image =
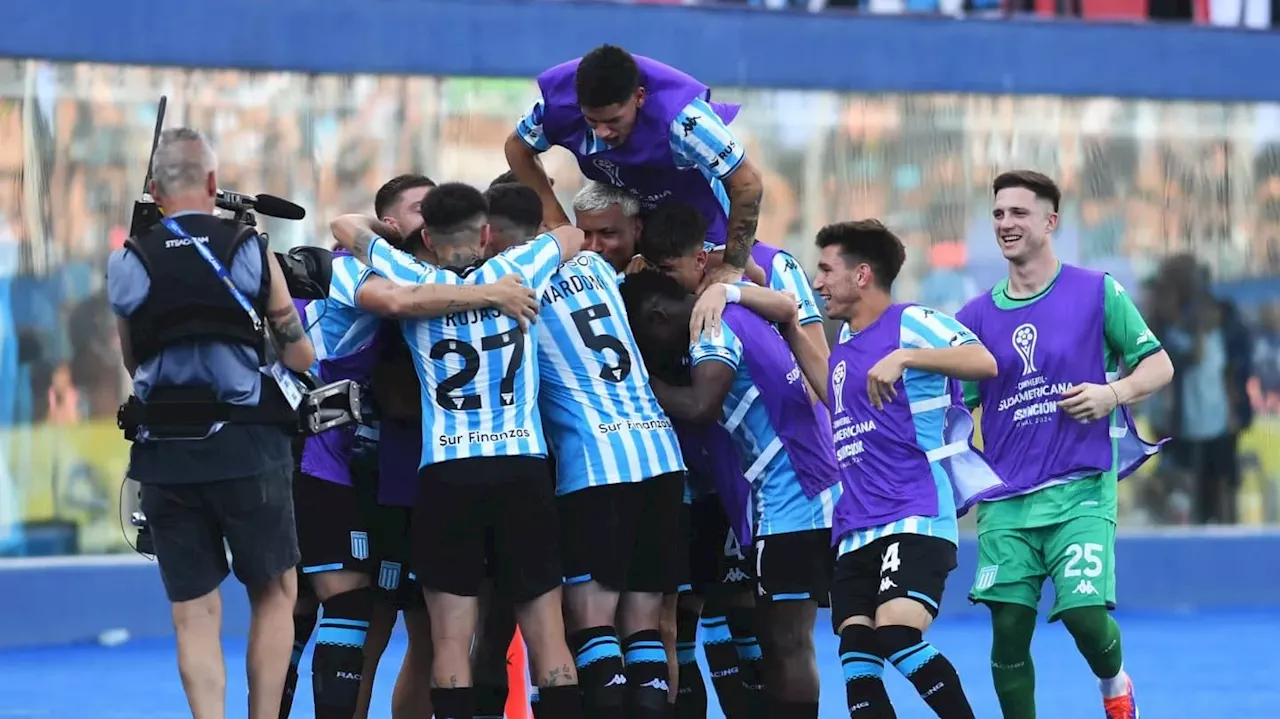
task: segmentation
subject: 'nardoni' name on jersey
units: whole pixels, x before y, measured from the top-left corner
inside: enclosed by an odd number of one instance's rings
[[[423,450],[421,466],[450,460],[488,456],[546,456],[546,445],[536,404],[539,375],[536,347],[540,335],[536,324],[523,333],[515,320],[493,309],[479,309],[401,322],[405,338],[411,350],[422,390]],[[369,247],[370,265],[375,272],[399,284],[490,284],[509,274],[516,274],[537,294],[545,293],[560,263],[560,246],[553,235],[545,233],[526,244],[508,249],[464,275],[422,263],[377,237]]]
[[[557,461],[557,492],[562,494],[594,486],[638,481],[685,469],[673,426],[650,389],[648,374],[633,336],[617,284],[617,273],[599,254],[583,251],[562,265],[541,297],[540,325],[541,333],[537,346],[541,376],[538,400],[548,437]]]

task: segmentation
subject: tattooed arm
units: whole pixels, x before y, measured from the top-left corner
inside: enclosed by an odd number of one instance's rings
[[[728,233],[724,254],[724,264],[719,271],[727,274],[730,270],[739,277],[747,265],[755,239],[763,193],[763,184],[759,170],[745,157],[742,162],[726,181],[730,202],[728,222]]]
[[[515,274],[509,274],[490,284],[456,285],[435,284],[425,285],[397,285],[380,276],[370,276],[361,283],[355,297],[358,306],[367,312],[394,319],[443,316],[454,312],[492,307],[517,320],[522,330],[526,322],[535,321],[539,305],[533,291],[523,284],[522,278]]]
[[[400,234],[388,225],[368,216],[349,214],[340,216],[331,222],[330,228],[333,236],[337,242],[363,263],[369,264],[369,249],[375,237],[381,237],[393,243],[400,241]]]
[[[311,367],[315,360],[314,348],[305,331],[289,293],[283,272],[274,254],[268,252],[266,256],[270,275],[270,284],[266,318],[271,336],[281,360],[286,367],[297,372],[305,371]]]

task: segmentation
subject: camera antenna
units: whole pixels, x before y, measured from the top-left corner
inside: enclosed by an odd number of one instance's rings
[[[153,134],[153,139],[150,152],[148,158],[145,177],[142,192],[145,195],[149,193],[149,188],[152,177],[152,166],[154,157],[162,132],[163,125],[167,104],[167,96],[162,95],[159,101],[156,119]]]

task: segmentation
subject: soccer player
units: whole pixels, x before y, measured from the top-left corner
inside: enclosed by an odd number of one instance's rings
[[[517,619],[528,648],[539,699],[534,709],[538,717],[581,717],[582,706],[573,657],[567,646],[561,612],[561,563],[553,484],[545,460],[547,449],[537,408],[539,326],[532,325],[523,333],[515,320],[490,311],[460,311],[438,318],[405,322],[404,329],[420,379],[423,420],[423,454],[412,528],[415,574],[426,595],[434,646],[432,704],[438,717],[472,717],[474,713],[470,652],[476,631],[477,597],[490,555],[495,588],[515,602]],[[423,265],[382,238],[393,230],[369,218],[348,214],[331,223],[335,237],[373,270],[399,284],[483,286],[516,274],[540,297],[548,289],[559,265],[579,252],[583,234],[571,226],[559,226],[529,242],[482,261],[491,233],[487,223],[487,203],[478,189],[451,182],[429,192],[422,205],[424,244],[435,251],[439,266]]]
[[[1170,383],[1174,367],[1124,288],[1110,276],[1061,263],[1054,254],[1051,237],[1057,226],[1060,190],[1048,176],[1026,170],[1003,173],[994,182],[993,223],[997,242],[1008,263],[1009,277],[966,305],[957,316],[996,354],[999,376],[964,387],[968,405],[980,408],[984,451],[1007,483],[1006,490],[978,507],[979,567],[970,598],[990,607],[993,628],[992,669],[995,688],[1006,719],[1034,718],[1034,672],[1030,651],[1042,583],[1052,577],[1056,598],[1048,619],[1061,620],[1099,681],[1107,719],[1135,719],[1138,715],[1131,679],[1123,669],[1120,632],[1108,610],[1115,605],[1114,547],[1117,518],[1117,482],[1157,450],[1139,439],[1126,406],[1143,399]],[[1120,363],[1132,371],[1121,379]]]
[[[738,453],[727,433],[717,425],[706,428],[677,425],[686,459],[698,470],[689,480],[690,584],[667,611],[673,613],[681,681],[693,682],[691,698],[677,700],[677,711],[683,716],[706,692],[693,654],[699,623],[703,631],[703,646],[718,699],[728,719],[758,715],[763,709],[764,683],[760,672],[761,650],[757,634],[753,591],[757,578],[751,557],[751,522],[743,513],[726,510],[727,506],[746,501],[750,489],[738,466]],[[704,282],[707,265],[721,258],[706,251],[704,218],[690,205],[670,203],[653,210],[642,227],[639,245],[646,264],[671,275],[691,293],[697,293]],[[749,260],[748,276],[762,284],[768,282],[758,265]],[[687,364],[678,371],[681,386],[687,386],[690,380]],[[795,312],[785,311],[772,318],[785,323]],[[672,385],[670,377],[658,375]],[[690,329],[695,336],[701,327]]]
[[[365,664],[364,642],[378,596],[370,581],[380,573],[382,547],[370,547],[371,519],[360,507],[372,507],[377,501],[364,502],[352,479],[350,465],[354,430],[348,426],[307,438],[302,454],[301,471],[294,484],[302,572],[312,587],[322,610],[312,664],[316,711],[319,718],[353,716],[357,710]],[[509,313],[523,323],[530,308],[529,290],[513,280],[482,286],[398,286],[370,271],[349,254],[341,253],[334,257],[328,298],[308,304],[303,318],[317,353],[313,373],[325,383],[345,379],[366,380],[379,350],[373,340],[383,316],[396,318],[441,315],[456,307]],[[418,202],[433,184],[425,178],[408,176],[390,181],[398,200]],[[307,631],[301,638],[303,647],[311,629],[301,622],[295,631]]]
[[[695,204],[709,226],[708,241],[726,247],[723,264],[717,268],[711,282],[733,282],[742,277],[754,243],[763,189],[761,173],[746,156],[744,148],[728,128],[739,107],[710,102],[709,87],[668,65],[604,44],[582,57],[553,67],[537,77],[541,95],[505,143],[505,153],[510,167],[520,181],[538,191],[548,225],[568,221],[536,156],[556,144],[573,152],[585,177],[632,191],[646,211],[672,200]]]
[[[642,224],[639,201],[627,190],[612,185],[588,180],[572,201],[576,225],[584,232],[586,248],[601,255],[620,273],[626,270],[637,253]]]
[[[671,276],[651,270],[629,276],[622,289],[631,322],[645,352],[652,355],[678,353],[691,347],[692,386],[675,388],[655,379],[652,388],[672,418],[701,423],[718,422],[731,434],[740,456],[742,471],[751,485],[751,518],[758,575],[756,589],[765,688],[769,695],[767,717],[818,717],[819,682],[812,634],[818,606],[827,603],[831,577],[831,512],[840,493],[830,441],[816,414],[791,350],[769,321],[744,307],[725,306],[720,332],[689,332],[696,297]],[[749,507],[730,506],[734,527]],[[782,294],[788,314],[795,315],[794,300]]]
[[[822,251],[815,282],[831,317],[849,322],[853,337],[835,346],[827,364],[794,325],[786,332],[803,368],[831,411],[834,447],[844,490],[836,509],[832,535],[839,542],[832,597],[832,617],[844,671],[847,701],[855,717],[895,717],[881,679],[886,661],[911,682],[927,704],[943,719],[972,719],[974,715],[953,665],[922,637],[936,617],[946,577],[956,565],[958,511],[1000,486],[1000,480],[970,445],[972,427],[952,379],[983,379],[996,375],[995,359],[964,326],[946,315],[915,305],[894,303],[889,293],[906,257],[901,240],[875,219],[826,226],[816,236]]]
[[[640,253],[648,264],[676,277],[685,287],[696,287],[705,282],[705,278],[720,262],[723,249],[708,242],[695,241],[678,228],[688,225],[695,210],[689,205],[670,203],[649,214],[645,219],[649,229],[641,234]],[[752,248],[749,264],[748,278],[774,290],[788,293],[796,298],[799,324],[815,348],[826,353],[828,347],[821,314],[809,279],[794,255],[757,241]]]
[[[683,491],[685,468],[673,427],[649,388],[649,376],[626,321],[615,269],[597,253],[584,251],[559,267],[541,300],[539,409],[556,463],[558,506],[565,567],[565,603],[571,643],[577,659],[586,715],[594,717],[662,718],[667,708],[667,661],[658,630],[662,595],[675,586],[675,555],[679,540],[672,528],[677,524]],[[495,253],[506,249],[505,242],[523,243],[541,210],[536,192],[521,184],[492,186],[487,193],[492,224],[521,230],[496,236],[488,248]],[[511,215],[526,215],[524,223],[512,222]]]

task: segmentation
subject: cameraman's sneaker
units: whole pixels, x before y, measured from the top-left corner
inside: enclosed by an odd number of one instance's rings
[[[1106,719],[1139,719],[1139,712],[1134,695],[1133,683],[1127,675],[1123,677],[1124,685],[1123,693],[1114,697],[1106,697],[1105,682],[1099,682],[1104,694],[1103,702]],[[1117,677],[1113,682],[1121,679]]]

